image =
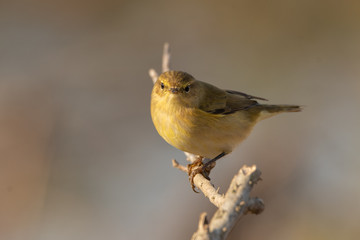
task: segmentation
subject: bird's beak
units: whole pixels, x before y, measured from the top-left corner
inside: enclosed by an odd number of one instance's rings
[[[171,93],[174,93],[175,94],[179,92],[179,89],[177,88],[170,88],[169,91],[170,89]]]

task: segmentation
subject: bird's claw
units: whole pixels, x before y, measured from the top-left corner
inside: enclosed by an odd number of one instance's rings
[[[197,193],[199,192],[194,188],[196,188],[194,182],[194,178],[197,174],[201,173],[207,180],[210,180],[209,175],[211,170],[215,165],[217,163],[213,162],[209,164],[203,164],[202,162],[203,158],[201,157],[198,158],[198,159],[191,164],[188,164],[188,170],[189,180],[193,191]]]

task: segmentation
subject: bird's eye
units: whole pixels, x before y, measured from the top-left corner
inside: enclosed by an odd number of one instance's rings
[[[190,90],[190,86],[189,85],[184,88],[185,92],[189,92]]]
[[[162,90],[163,88],[164,90],[164,83],[161,82],[161,86],[160,84]]]

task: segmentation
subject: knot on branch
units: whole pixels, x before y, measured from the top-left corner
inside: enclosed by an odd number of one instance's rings
[[[258,215],[258,214],[262,213],[265,207],[264,202],[263,200],[257,197],[249,200],[247,206],[247,212],[246,210],[245,214],[250,213]]]

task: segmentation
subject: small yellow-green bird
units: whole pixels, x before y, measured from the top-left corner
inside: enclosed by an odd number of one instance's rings
[[[260,104],[255,100],[266,100],[266,99],[231,90],[223,90],[204,82],[197,80],[188,73],[180,71],[169,71],[161,74],[154,85],[151,96],[151,112],[152,120],[158,132],[169,144],[182,151],[194,154],[199,156],[199,160],[191,165],[189,174],[191,183],[194,191],[193,177],[198,173],[202,172],[212,163],[229,153],[241,142],[247,137],[256,123],[264,119],[283,112],[297,112],[301,110],[301,106],[291,105],[276,105]],[[196,171],[191,173],[192,166],[202,164],[202,158],[212,159]]]

